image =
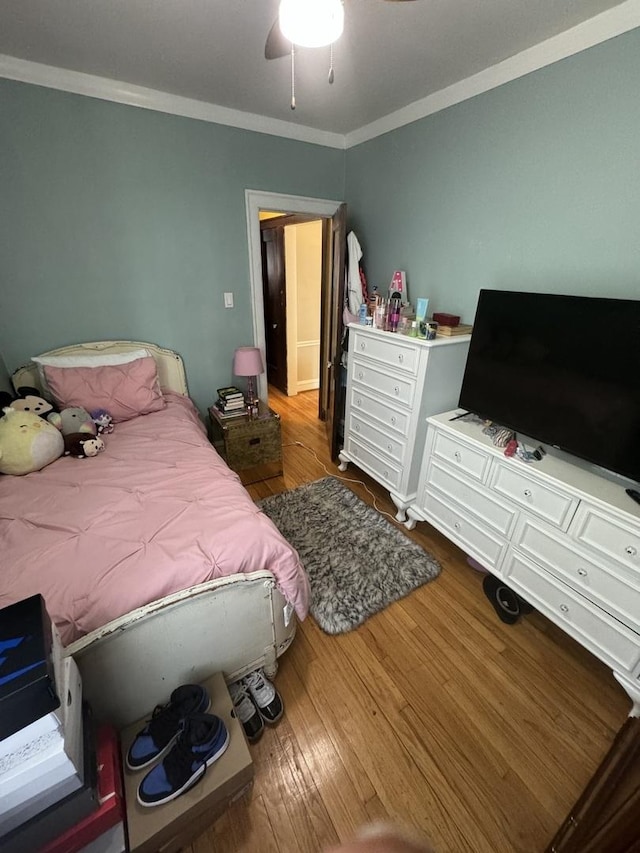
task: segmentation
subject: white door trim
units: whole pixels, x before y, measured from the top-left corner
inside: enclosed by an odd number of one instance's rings
[[[262,264],[259,210],[279,211],[286,213],[310,214],[319,218],[333,218],[342,202],[330,200],[280,194],[246,189],[245,196],[250,273],[251,299],[254,346],[259,346],[266,364],[265,353],[266,340],[264,322],[264,308],[262,284]],[[262,400],[268,400],[267,376],[263,374],[259,379],[259,395]]]

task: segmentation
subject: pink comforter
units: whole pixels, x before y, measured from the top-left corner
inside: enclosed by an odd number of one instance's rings
[[[167,409],[117,424],[113,433],[105,437],[106,451],[91,459],[64,457],[36,473],[20,477],[0,475],[0,607],[40,592],[65,644],[138,607],[185,588],[226,575],[268,568],[301,619],[308,611],[309,583],[296,551],[286,542],[271,521],[257,508],[238,479],[210,445],[193,404],[186,398],[166,391]]]

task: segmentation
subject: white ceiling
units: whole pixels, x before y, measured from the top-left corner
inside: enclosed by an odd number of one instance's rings
[[[459,83],[601,14],[589,27],[592,33],[613,14],[624,20],[614,33],[640,25],[640,0],[479,0],[416,0],[400,3],[387,0],[345,0],[345,32],[334,48],[335,83],[328,85],[329,48],[297,50],[296,91],[297,109],[290,110],[290,58],[264,59],[265,38],[277,15],[278,0],[0,0],[0,74],[29,80],[29,74],[13,72],[10,57],[106,78],[338,135],[348,135],[399,110]],[[592,43],[602,39],[590,36]]]

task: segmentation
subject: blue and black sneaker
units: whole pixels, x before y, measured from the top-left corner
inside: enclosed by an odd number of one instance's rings
[[[210,706],[210,698],[206,690],[201,685],[183,685],[172,691],[168,704],[157,706],[146,726],[136,736],[127,753],[126,764],[128,769],[134,771],[142,769],[167,753],[180,733],[182,720],[190,714],[206,712]]]
[[[229,741],[229,733],[223,721],[217,716],[210,714],[195,714],[186,718],[182,724],[182,729],[172,748],[160,763],[153,768],[144,778],[138,787],[137,800],[143,806],[150,807],[164,804],[171,801],[187,791],[204,777],[207,767],[216,761],[226,751]]]

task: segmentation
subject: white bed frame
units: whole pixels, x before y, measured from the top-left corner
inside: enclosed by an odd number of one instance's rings
[[[217,579],[176,593],[126,614],[68,646],[64,653],[74,656],[82,675],[84,696],[91,704],[94,715],[99,721],[108,721],[121,728],[149,713],[156,704],[165,702],[173,689],[180,684],[198,682],[219,671],[231,682],[258,667],[264,667],[266,674],[272,678],[277,670],[277,659],[289,646],[295,635],[296,619],[270,572],[265,570]],[[149,343],[126,341],[104,341],[73,345],[46,352],[41,355],[81,355],[121,353],[145,347],[156,360],[161,386],[183,394],[189,393],[182,358],[175,352]],[[36,365],[30,362],[12,374],[13,387],[30,386],[42,390]]]

